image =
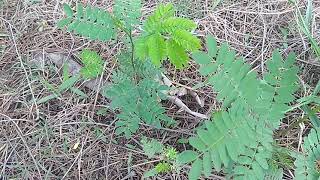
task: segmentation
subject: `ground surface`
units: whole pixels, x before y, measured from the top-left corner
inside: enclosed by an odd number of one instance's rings
[[[35,55],[44,52],[51,52],[69,54],[79,54],[80,50],[87,47],[97,50],[109,63],[105,74],[109,75],[114,67],[114,57],[123,44],[116,42],[104,44],[84,39],[56,28],[56,23],[63,15],[61,4],[70,0],[2,0],[0,12],[0,176],[21,179],[62,179],[138,179],[146,170],[151,168],[157,160],[147,160],[141,149],[139,142],[142,135],[155,138],[166,144],[170,144],[182,150],[186,147],[177,143],[178,139],[186,138],[194,132],[190,131],[202,121],[183,112],[178,112],[178,108],[170,103],[165,104],[168,110],[168,114],[179,122],[179,126],[172,130],[156,131],[145,125],[141,131],[129,140],[115,138],[114,129],[114,114],[110,112],[105,115],[99,115],[98,111],[105,106],[107,101],[88,89],[82,89],[91,97],[84,100],[76,98],[72,93],[66,92],[59,98],[37,106],[31,102],[31,98],[40,98],[48,95],[50,91],[44,86],[39,77],[43,78],[53,84],[61,83],[61,71],[53,68],[49,71],[47,66],[42,69],[30,63]],[[207,34],[213,34],[220,42],[226,41],[252,64],[253,68],[262,73],[265,68],[264,63],[270,56],[273,49],[279,48],[282,54],[286,55],[291,51],[295,51],[298,56],[298,64],[301,69],[300,80],[306,89],[296,95],[300,97],[308,95],[320,77],[320,65],[309,46],[308,41],[296,26],[295,7],[285,0],[269,1],[232,1],[226,0],[212,8],[213,2],[208,0],[176,0],[176,5],[179,15],[194,19],[198,24],[197,35],[202,38]],[[192,110],[208,114],[218,107],[214,93],[209,89],[201,89],[199,95],[205,99],[205,107],[201,108],[189,97],[182,99]],[[169,77],[175,81],[191,87],[201,81],[195,70],[195,66],[191,65],[189,69],[179,72],[168,67]],[[283,147],[298,148],[300,128],[296,127],[276,138]],[[313,35],[319,40],[320,34],[320,1],[314,1]],[[288,115],[279,131],[285,129],[303,115],[302,111],[298,110]],[[86,1],[109,10],[113,4],[106,0],[97,1],[87,0]],[[152,11],[158,2],[149,1],[144,3],[143,11],[146,14]],[[186,179],[186,175],[182,173],[165,175],[158,179]],[[289,168],[284,176],[288,179],[292,179],[293,175]],[[211,179],[223,179],[223,175],[218,173]],[[302,1],[299,5],[303,10],[306,4]],[[308,122],[305,129],[307,132]]]

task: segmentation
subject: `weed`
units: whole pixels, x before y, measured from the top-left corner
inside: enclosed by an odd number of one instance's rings
[[[310,30],[311,28],[312,11],[313,7],[312,4],[312,0],[307,0],[307,8],[305,14],[305,16],[304,17],[301,11],[300,11],[298,6],[297,1],[293,0],[289,0],[289,2],[293,3],[295,6],[297,10],[296,13],[297,18],[296,19],[299,29],[305,34],[310,42],[312,48],[316,56],[320,59],[320,48],[318,43],[314,37],[313,36]]]
[[[205,121],[203,126],[195,128],[196,134],[187,140],[191,148],[180,153],[173,147],[168,147],[155,140],[141,139],[143,149],[148,158],[160,157],[160,161],[154,168],[144,174],[144,177],[148,177],[179,170],[187,164],[191,165],[188,175],[190,179],[198,179],[202,174],[206,177],[211,176],[212,170],[225,172],[228,178],[235,179],[264,179],[268,177],[275,179],[282,179],[282,166],[273,163],[278,162],[285,166],[292,164],[289,157],[279,157],[279,147],[275,146],[273,136],[274,132],[279,126],[286,112],[293,110],[290,104],[296,100],[293,94],[298,90],[297,79],[297,74],[299,70],[295,65],[295,54],[291,53],[284,59],[278,50],[274,51],[271,59],[266,62],[268,70],[259,80],[257,73],[251,69],[248,64],[224,43],[219,47],[215,37],[207,36],[207,53],[198,50],[201,48],[200,41],[192,32],[197,26],[192,20],[175,16],[173,4],[161,5],[144,21],[141,34],[136,37],[131,33],[139,23],[141,2],[138,0],[132,1],[116,1],[113,13],[94,7],[78,4],[75,13],[68,4],[63,6],[67,17],[58,23],[59,28],[66,27],[68,31],[73,32],[93,40],[107,41],[112,39],[119,30],[127,36],[129,40],[126,49],[118,58],[119,62],[119,67],[113,74],[111,86],[104,88],[103,95],[111,99],[111,109],[116,112],[116,134],[131,138],[139,129],[140,124],[144,123],[159,128],[164,125],[170,128],[176,122],[166,115],[166,111],[157,100],[166,96],[162,92],[168,88],[157,81],[161,73],[161,66],[164,60],[169,60],[178,70],[188,65],[189,57],[188,53],[192,53],[192,58],[200,65],[199,73],[207,79],[202,85],[210,85],[218,94],[217,98],[222,104],[222,108],[213,113],[212,119]],[[313,129],[305,142],[305,148],[308,154],[301,156],[296,156],[297,178],[304,175],[318,177],[316,163],[318,159],[317,148],[318,148],[317,129]],[[84,67],[81,72],[85,77],[95,77],[101,73],[102,64],[96,53],[83,51],[91,58],[84,58]],[[313,96],[300,102],[301,103],[318,100]],[[304,21],[301,20],[304,33],[308,34]],[[315,156],[309,154],[314,152]]]

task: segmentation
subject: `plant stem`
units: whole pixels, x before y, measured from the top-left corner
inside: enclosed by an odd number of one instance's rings
[[[127,35],[128,35],[130,40],[131,46],[131,63],[136,76],[136,78],[138,78],[137,75],[137,73],[134,62],[134,53],[135,47],[134,49],[134,44],[132,36],[132,31],[130,30]]]
[[[134,80],[136,84],[139,82],[139,79],[137,71],[135,66],[134,57],[134,51],[135,49],[133,40],[132,35],[132,31],[130,30],[126,30],[128,29],[123,28],[124,31],[129,38],[131,46],[131,55],[130,59],[131,63],[134,73]]]
[[[130,29],[125,28],[122,22],[117,18],[113,16],[112,17],[112,18],[114,22],[115,25],[128,36],[130,41],[131,47],[131,58],[130,56],[131,63],[134,73],[134,80],[136,84],[139,82],[138,74],[135,66],[134,59],[134,44],[132,36],[132,30]]]

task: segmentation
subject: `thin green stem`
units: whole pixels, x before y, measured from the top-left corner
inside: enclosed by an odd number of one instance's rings
[[[135,67],[134,58],[134,51],[135,49],[133,40],[132,35],[132,31],[130,30],[127,35],[129,36],[131,47],[131,63],[137,79],[138,77],[137,76],[137,72]]]
[[[133,40],[132,35],[132,30],[130,29],[125,28],[122,22],[117,18],[116,17],[112,16],[112,18],[114,22],[115,25],[128,36],[130,41],[131,47],[131,55],[130,59],[131,61],[131,65],[133,69],[134,73],[134,80],[136,84],[139,82],[138,74],[135,66],[134,57],[134,51],[135,49]]]

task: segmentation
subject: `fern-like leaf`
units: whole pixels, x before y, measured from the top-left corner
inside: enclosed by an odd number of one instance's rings
[[[134,43],[135,45],[135,49],[136,49],[134,53],[135,53],[135,56],[139,59],[143,61],[147,59],[149,56],[149,48],[147,42],[146,44],[147,40],[147,37],[141,37],[137,39],[136,39]],[[156,64],[158,64],[157,62]]]
[[[249,169],[252,175],[251,169],[261,167],[263,172],[268,167],[266,159],[270,157],[265,155],[258,154],[265,158],[261,158],[256,161],[257,158],[255,153],[248,153],[246,152],[258,151],[259,148],[264,150],[263,153],[269,152],[268,155],[270,154],[270,147],[273,140],[271,132],[262,131],[259,134],[253,125],[249,123],[254,121],[243,108],[242,110],[240,104],[232,107],[228,112],[226,111],[218,112],[212,117],[212,121],[205,121],[205,129],[198,130],[196,136],[189,139],[189,143],[201,154],[195,159],[201,159],[205,161],[209,155],[211,162],[206,162],[207,165],[202,169],[200,171],[208,175],[213,166],[219,172],[223,166],[226,167],[230,166],[230,162],[237,162],[233,168],[234,177],[243,176],[246,174],[250,175]],[[248,172],[243,172],[238,169],[248,168]],[[261,174],[255,174],[258,178]],[[251,161],[247,160],[251,158]],[[212,167],[208,167],[211,165],[212,163]]]
[[[296,156],[295,167],[296,165],[295,172],[295,180],[299,180],[320,179],[320,168],[319,164],[320,160],[320,128],[315,128],[317,129],[311,129],[311,130],[307,137],[304,138],[304,145],[303,143],[304,152],[303,154],[299,154]]]
[[[257,146],[250,145],[239,158],[239,160],[235,164],[231,172],[233,179],[237,179],[235,180],[242,179],[244,180],[249,179],[265,179],[266,175],[267,177],[270,170],[269,169],[269,165],[267,160],[271,158],[271,151],[258,144],[255,145]]]
[[[184,49],[178,44],[172,40],[168,41],[167,42],[167,48],[168,56],[171,62],[179,69],[185,67],[187,65],[189,57],[188,56]]]
[[[284,116],[285,111],[290,108],[289,107],[288,103],[292,102],[295,98],[293,94],[298,88],[297,82],[298,78],[297,76],[298,68],[294,65],[295,59],[294,53],[290,53],[284,62],[278,50],[274,51],[271,59],[267,62],[268,72],[264,76],[262,83],[262,87],[264,90],[258,102],[258,106],[256,107],[261,107],[259,111],[260,115],[267,121],[269,125],[275,129],[280,125],[280,121]],[[264,107],[267,103],[269,107]]]
[[[143,137],[141,141],[144,153],[149,157],[147,158],[153,158],[156,154],[160,154],[163,153],[164,149],[163,143],[162,145],[159,141],[158,141],[154,139],[150,139],[150,140],[145,137]]]
[[[283,180],[283,169],[279,168],[281,169],[274,169],[270,170],[268,174],[266,175],[265,179],[270,180]]]
[[[274,148],[272,145],[273,141],[273,131],[278,125],[288,107],[288,104],[293,100],[292,95],[297,89],[295,84],[297,69],[294,65],[295,56],[291,53],[284,62],[280,54],[275,52],[272,59],[268,64],[269,72],[264,76],[270,79],[259,80],[256,73],[250,70],[250,66],[241,58],[236,56],[235,51],[229,49],[228,45],[224,42],[219,48],[215,39],[211,35],[207,39],[208,53],[200,52],[193,53],[193,57],[200,66],[199,73],[207,77],[206,82],[214,88],[218,93],[217,99],[222,102],[223,108],[220,112],[216,112],[211,121],[205,121],[205,128],[198,130],[196,136],[190,138],[189,143],[195,150],[196,158],[190,161],[194,163],[199,160],[204,162],[210,155],[212,162],[203,163],[203,168],[193,168],[192,175],[202,173],[208,176],[210,168],[214,167],[218,172],[223,168],[229,173],[229,177],[233,179],[263,179],[270,175],[269,159],[271,159]],[[272,77],[275,81],[269,81]],[[288,94],[285,94],[283,90],[286,90]]]
[[[142,8],[141,0],[115,0],[114,11],[114,15],[119,19],[122,21],[124,21],[127,26],[125,26],[129,29],[132,29],[132,26],[139,24],[140,21],[139,21],[141,14],[141,6]]]
[[[194,53],[193,57],[200,65],[199,72],[203,75],[208,77],[208,84],[212,85],[218,93],[218,100],[222,101],[224,107],[228,107],[235,101],[241,101],[243,105],[251,109],[254,114],[264,121],[268,122],[273,128],[277,128],[285,112],[289,107],[288,105],[294,98],[293,94],[298,88],[296,83],[298,68],[294,65],[295,57],[291,52],[284,62],[281,56],[276,50],[273,54],[272,59],[267,62],[267,66],[269,70],[264,76],[263,80],[258,80],[255,72],[250,70],[250,66],[244,62],[243,58],[237,58],[234,51],[229,49],[227,44],[223,43],[218,50],[215,38],[208,36],[208,48],[209,53],[199,52]],[[211,61],[215,59],[215,63]]]
[[[177,30],[182,30],[191,31],[195,29],[196,28],[196,24],[191,20],[179,17],[172,17],[165,19],[161,24],[161,32],[166,33],[171,33]]]
[[[139,124],[141,120],[140,119],[135,113],[131,113],[126,111],[117,115],[118,120],[119,119],[115,124],[117,128],[115,132],[117,136],[118,135],[124,134],[124,136],[128,139],[139,129],[140,125],[141,124]]]
[[[145,31],[149,33],[150,34],[161,31],[161,22],[162,22],[166,19],[168,19],[174,17],[175,10],[172,4],[168,4],[166,5],[160,4],[154,12],[153,14],[148,17],[145,23],[144,27]]]
[[[185,49],[190,51],[192,52],[199,49],[200,47],[200,40],[194,36],[189,32],[185,30],[182,30],[178,29],[180,30],[175,30],[172,34],[172,39],[178,44]]]
[[[69,5],[64,4],[64,10],[67,16],[67,17],[63,19],[58,22],[58,27],[61,28],[67,27],[67,30],[91,39],[94,40],[107,41],[113,38],[115,34],[115,28],[113,20],[111,14],[105,10],[88,5],[85,7],[80,3],[76,7],[76,12],[74,13]]]
[[[175,10],[171,4],[164,5],[160,4],[153,14],[148,17],[144,25],[144,29],[145,33],[136,41],[136,54],[139,58],[144,60],[148,56],[154,64],[159,67],[164,59],[169,58],[170,62],[174,65],[179,69],[185,67],[188,63],[188,57],[187,53],[188,51],[192,52],[200,48],[200,40],[196,37],[189,31],[191,31],[196,28],[196,24],[192,21],[186,18],[174,17]]]
[[[82,51],[80,55],[81,60],[84,65],[80,72],[86,79],[91,79],[95,78],[100,75],[103,71],[103,63],[102,59],[95,51],[91,51],[91,50],[86,49]]]
[[[111,108],[120,111],[120,114],[117,115],[118,120],[116,123],[117,130],[116,131],[117,134],[124,134],[126,138],[129,138],[139,129],[140,123],[143,123],[154,126],[159,128],[163,125],[170,126],[175,123],[172,119],[165,114],[165,110],[158,101],[158,99],[161,95],[161,91],[165,88],[154,80],[157,69],[148,62],[142,63],[144,62],[137,63],[135,67],[139,73],[138,75],[142,78],[137,85],[131,80],[133,73],[131,65],[126,63],[126,61],[123,61],[120,69],[113,76],[113,84],[110,86],[105,88],[103,94],[111,100]]]
[[[235,51],[229,50],[228,45],[225,43],[221,45],[216,58],[216,62],[212,61],[214,57],[207,54],[203,52],[197,52],[193,54],[193,57],[200,65],[199,73],[203,75],[208,76],[208,83],[213,86],[216,91],[220,93],[217,95],[218,100],[223,101],[224,107],[228,107],[234,100],[242,101],[243,104],[254,107],[256,104],[258,98],[259,82],[257,79],[257,76],[255,72],[250,72],[250,66],[245,63],[243,59],[236,57]],[[212,49],[217,49],[216,45],[214,48]],[[216,50],[210,50],[213,51],[218,51]],[[212,47],[207,47],[210,49]]]
[[[154,34],[150,36],[146,42],[145,42],[148,48],[148,53],[150,57],[152,63],[159,67],[160,66],[162,61],[166,56],[167,50],[166,43],[164,39],[165,38],[162,38],[160,34]]]

